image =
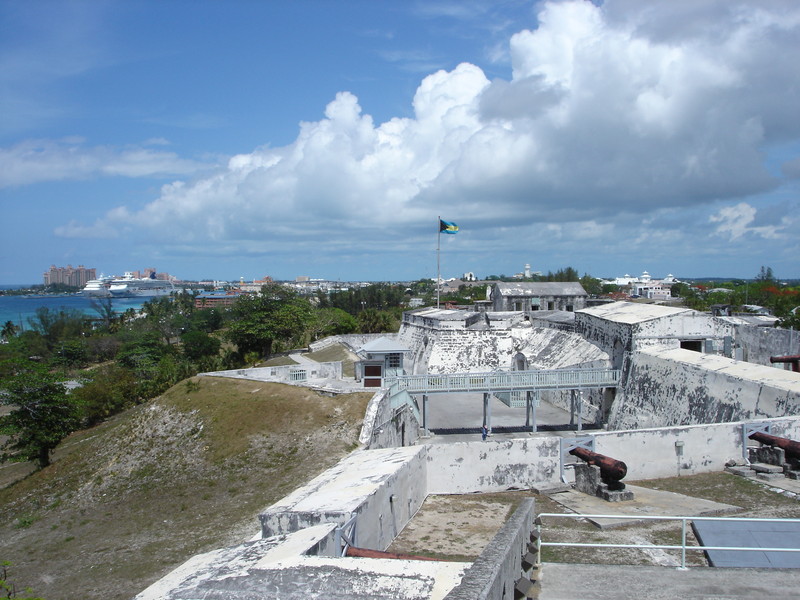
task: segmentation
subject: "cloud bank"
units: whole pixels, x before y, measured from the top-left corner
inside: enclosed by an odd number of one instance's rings
[[[475,243],[504,228],[557,241],[596,240],[612,250],[622,234],[630,242],[671,247],[693,235],[713,235],[728,241],[747,237],[797,240],[796,199],[771,208],[770,223],[759,224],[760,201],[797,176],[800,92],[800,5],[794,2],[679,1],[646,2],[608,1],[601,8],[587,1],[542,3],[536,29],[521,30],[510,38],[511,78],[490,80],[478,66],[465,63],[426,76],[413,97],[413,116],[375,124],[352,93],[343,90],[327,105],[322,120],[302,123],[296,141],[284,147],[264,147],[232,157],[212,174],[165,184],[158,198],[138,210],[116,207],[89,228],[62,227],[61,235],[100,235],[124,225],[165,237],[176,245],[215,244],[223,252],[268,252],[295,242],[300,247],[314,240],[320,253],[342,252],[356,236],[374,243],[413,245],[431,230],[437,214],[458,222]],[[0,158],[12,167],[0,179],[7,186],[47,173],[32,173],[38,163],[51,165],[50,177],[78,177],[94,173],[129,175],[193,173],[197,166],[168,153],[142,149],[117,152],[111,161],[102,148],[74,150],[57,142],[40,150],[49,161],[26,161],[30,148],[13,148]],[[766,157],[776,147],[778,164],[771,169]]]

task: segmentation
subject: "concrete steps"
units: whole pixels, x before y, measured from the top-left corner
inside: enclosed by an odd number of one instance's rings
[[[798,472],[790,470],[787,465],[783,466],[754,462],[749,465],[735,466],[727,466],[724,471],[737,475],[756,479],[767,482],[781,480],[787,478],[798,479]]]

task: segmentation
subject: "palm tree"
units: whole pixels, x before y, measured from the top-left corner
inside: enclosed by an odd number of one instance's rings
[[[7,340],[7,339],[16,335],[18,329],[16,325],[10,320],[5,322],[2,328],[2,331],[0,331],[0,337]]]

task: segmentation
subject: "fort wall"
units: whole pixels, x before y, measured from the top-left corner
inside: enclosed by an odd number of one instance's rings
[[[771,367],[738,361],[720,356],[679,349],[662,350],[654,349],[632,353],[624,369],[623,387],[614,402],[608,420],[608,428],[618,430],[706,423],[715,423],[785,416],[800,413],[800,388],[797,374]]]

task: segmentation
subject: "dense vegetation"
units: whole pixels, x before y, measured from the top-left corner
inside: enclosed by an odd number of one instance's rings
[[[146,302],[141,310],[115,314],[109,300],[98,300],[93,304],[97,315],[91,318],[76,310],[40,308],[23,331],[10,321],[2,325],[0,351],[0,402],[11,409],[0,417],[0,436],[5,436],[2,459],[34,461],[41,467],[48,466],[52,450],[72,431],[96,424],[121,411],[155,397],[178,382],[200,372],[236,368],[246,364],[256,364],[276,352],[306,346],[310,341],[338,333],[397,331],[402,302],[406,297],[402,287],[381,284],[327,298],[303,298],[287,287],[269,283],[257,294],[242,295],[229,309],[195,308],[194,295],[184,292]]]
[[[705,311],[716,305],[727,305],[732,307],[734,311],[743,313],[752,312],[754,307],[764,307],[773,315],[779,318],[778,326],[789,328],[800,329],[800,286],[797,281],[792,282],[778,281],[771,268],[762,266],[760,271],[753,280],[709,280],[675,284],[672,289],[673,296],[681,296],[685,305],[696,310]]]

